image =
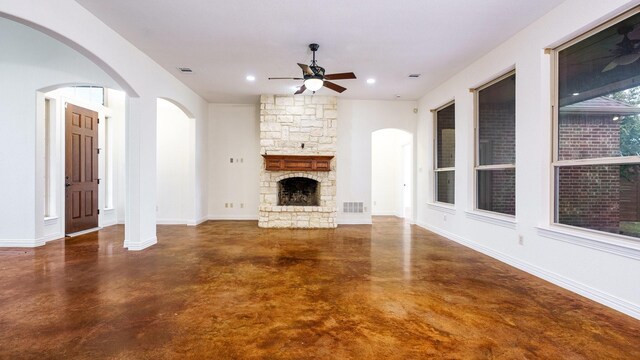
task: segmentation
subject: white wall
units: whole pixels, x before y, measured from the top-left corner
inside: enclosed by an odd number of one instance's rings
[[[371,163],[372,155],[371,150],[372,132],[380,129],[391,128],[403,130],[415,136],[418,116],[414,113],[417,103],[413,101],[383,101],[338,99],[338,136],[337,167],[337,186],[338,224],[371,224],[371,178],[372,170]],[[365,212],[361,214],[343,213],[342,202],[353,202],[364,202]]]
[[[0,132],[14,136],[12,141],[0,141],[2,154],[20,154],[15,157],[3,157],[1,165],[12,170],[12,175],[0,181],[0,189],[4,189],[0,195],[19,200],[20,206],[7,205],[14,202],[4,202],[0,207],[0,238],[5,245],[15,240],[24,246],[41,244],[41,226],[37,224],[42,213],[39,203],[43,167],[37,155],[35,111],[35,90],[57,84],[89,83],[127,90],[126,141],[127,210],[124,246],[134,250],[142,249],[155,243],[156,153],[156,98],[170,99],[188,109],[196,120],[194,145],[192,215],[194,223],[207,216],[206,197],[207,172],[206,131],[208,114],[207,103],[182,83],[73,0],[48,1],[36,0],[15,1],[0,0],[0,16],[29,24],[52,37],[45,36],[37,31],[15,31],[16,25],[8,21],[13,28],[2,32],[3,50],[0,59],[3,64],[1,71],[3,80],[0,84],[0,97],[3,102],[0,112]],[[4,44],[12,44],[10,49]]]
[[[157,224],[187,224],[188,218],[189,198],[188,194],[189,184],[189,153],[191,124],[192,120],[177,106],[164,99],[158,99],[157,106],[157,189],[158,193],[157,200]]]
[[[640,247],[638,242],[623,242],[607,236],[592,235],[578,231],[560,230],[550,225],[551,195],[551,174],[550,169],[552,130],[550,104],[551,74],[549,55],[544,55],[544,49],[556,46],[631,6],[633,2],[617,0],[607,1],[568,0],[422,98],[419,103],[418,148],[418,224],[555,283],[634,316],[640,318]],[[480,85],[515,67],[517,79],[516,122],[517,157],[516,182],[517,215],[515,221],[479,215],[473,211],[473,96],[467,89]],[[456,101],[456,204],[454,210],[427,204],[432,200],[433,179],[431,171],[433,167],[433,120],[429,111],[453,99]],[[523,240],[523,245],[519,245],[519,235]]]
[[[404,203],[403,198],[404,177],[403,158],[403,145],[411,145],[412,135],[406,132],[395,129],[383,129],[372,132],[372,165],[371,186],[372,190],[371,197],[372,204],[371,209],[372,215],[391,215],[403,217],[403,207]]]
[[[122,91],[118,91],[111,89],[107,89],[107,106],[111,111],[110,115],[112,123],[113,137],[112,149],[113,163],[113,178],[114,184],[113,207],[116,212],[116,223],[120,224],[124,224],[125,220],[126,202],[126,156],[125,149],[126,133],[125,129],[126,105],[126,94]]]
[[[263,159],[260,154],[259,137],[259,104],[250,105],[210,104],[210,111],[208,159],[209,179],[208,185],[209,195],[208,201],[209,219],[221,219],[257,220],[259,203],[259,173]],[[233,158],[233,163],[229,162]]]

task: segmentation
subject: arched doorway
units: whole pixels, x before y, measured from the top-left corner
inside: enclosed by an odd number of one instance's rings
[[[161,224],[189,224],[193,222],[194,212],[194,188],[195,120],[188,110],[179,104],[171,100],[163,98],[157,98],[157,137],[156,141],[157,151],[157,192],[156,223]]]

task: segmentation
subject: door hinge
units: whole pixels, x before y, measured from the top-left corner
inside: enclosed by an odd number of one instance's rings
[[[99,177],[97,180],[97,184],[100,184],[101,179]]]
[[[98,208],[97,210],[97,215],[101,214],[100,213],[100,211]]]
[[[97,154],[100,154],[101,148],[96,148],[97,150]]]

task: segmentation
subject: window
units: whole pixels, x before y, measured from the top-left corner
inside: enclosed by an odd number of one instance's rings
[[[476,157],[475,161],[476,183],[476,209],[511,215],[515,215],[515,83],[516,79],[515,73],[512,72],[483,86],[476,91]]]
[[[54,133],[52,114],[55,108],[52,104],[52,100],[45,98],[44,107],[44,122],[45,126],[44,141],[44,159],[45,171],[44,198],[45,202],[44,207],[44,218],[53,217],[55,214],[54,205],[55,199],[53,199],[52,166],[52,160],[53,139],[52,137]]]
[[[451,204],[455,204],[455,105],[453,102],[433,111],[435,114],[435,167],[434,171],[435,185],[435,194],[434,198],[436,202]]]
[[[554,50],[556,69],[556,85],[554,127],[554,181],[555,185],[554,216],[555,223],[635,237],[640,237],[640,91],[637,85],[640,80],[640,56],[636,44],[640,37],[640,15],[636,9]]]
[[[105,168],[104,175],[105,209],[110,209],[114,207],[113,202],[113,189],[114,185],[113,174],[113,122],[112,118],[107,116],[105,119],[105,125],[104,160]]]

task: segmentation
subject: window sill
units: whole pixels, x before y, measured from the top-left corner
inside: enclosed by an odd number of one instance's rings
[[[454,215],[456,214],[456,210],[454,206],[442,203],[427,203],[427,207],[433,210],[439,211],[447,213]]]
[[[44,220],[44,224],[45,226],[50,225],[56,224],[57,223],[59,218],[56,216],[52,217],[45,217]]]
[[[517,223],[515,218],[507,215],[499,215],[494,213],[474,211],[466,211],[466,216],[471,219],[491,224],[496,225],[515,230]]]
[[[538,226],[537,229],[539,235],[544,237],[577,245],[618,255],[623,256],[637,260],[640,260],[640,243],[633,240],[629,240],[613,235],[607,235],[598,233],[594,233],[554,226],[546,227]]]

